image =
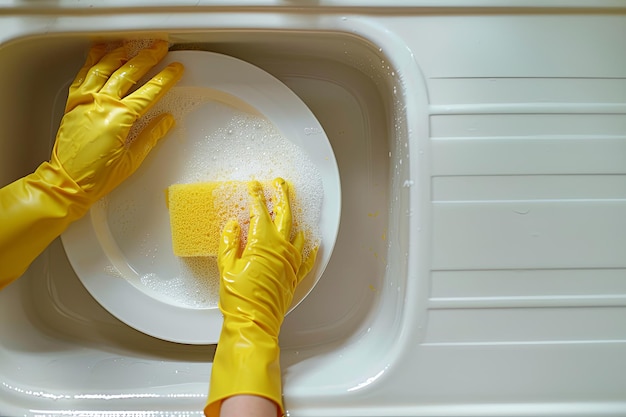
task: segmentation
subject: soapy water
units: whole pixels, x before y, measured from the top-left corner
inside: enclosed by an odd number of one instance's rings
[[[214,91],[196,87],[174,87],[145,115],[135,123],[128,136],[129,144],[157,115],[167,112],[173,115],[177,123],[165,140],[176,140],[186,145],[186,162],[172,183],[191,183],[209,181],[270,181],[277,177],[282,177],[293,185],[295,198],[291,202],[293,219],[292,238],[299,231],[304,232],[306,241],[303,259],[321,242],[319,227],[323,189],[321,175],[317,167],[301,148],[283,136],[272,123],[261,115],[231,107],[228,120],[222,120],[218,128],[209,127],[203,132],[189,132],[185,127],[187,118],[196,112],[203,112],[203,106],[214,100]],[[175,305],[194,308],[213,308],[217,306],[219,290],[219,273],[215,257],[197,257],[183,258],[173,257],[176,266],[174,274],[164,274],[156,268],[150,271],[138,271],[140,281],[132,283],[142,290]],[[117,222],[118,240],[132,239],[134,232],[134,219],[143,214],[129,207],[132,202],[110,198],[106,204],[109,222]],[[137,250],[157,264],[160,257],[158,242],[152,242],[148,235]],[[245,243],[249,211],[241,210],[237,219],[242,229],[242,237]],[[275,190],[265,189],[270,213]],[[138,50],[151,44],[143,39],[141,45],[130,42],[130,50]],[[248,199],[247,194],[239,199]]]
[[[264,118],[243,113],[236,113],[227,125],[205,136],[203,140],[195,142],[191,152],[187,173],[182,177],[182,182],[189,183],[209,181],[248,181],[252,180],[267,181],[280,176],[292,184],[291,205],[293,220],[292,239],[297,231],[304,231],[307,243],[304,249],[306,257],[311,249],[319,244],[320,237],[316,225],[318,224],[323,193],[321,176],[317,168],[302,150],[279,133],[271,123]],[[240,209],[238,219],[242,229],[243,244],[246,240],[249,211]],[[228,196],[229,190],[221,190],[218,187],[217,192],[221,192],[224,200],[237,201],[247,201],[248,194]],[[265,198],[268,207],[268,211],[272,212],[276,192],[271,188],[265,187]]]
[[[193,132],[187,132],[184,121],[189,114],[213,98],[211,90],[194,87],[174,87],[143,117],[136,122],[127,138],[130,143],[157,116],[167,110],[177,121],[177,126],[172,134],[178,136],[178,140],[188,142],[187,159],[176,183],[192,183],[214,181],[246,181],[255,180],[266,182],[280,176],[293,186],[290,194],[293,219],[292,239],[299,230],[305,233],[306,243],[304,249],[305,257],[321,240],[318,228],[323,192],[321,175],[317,167],[301,148],[283,136],[270,121],[263,117],[234,109],[229,112],[231,116],[222,127],[211,129],[200,138]],[[237,219],[242,227],[242,241],[246,241],[249,212],[243,209]],[[228,195],[230,190],[225,189],[221,199],[228,201],[244,201],[248,199],[248,195]],[[273,212],[274,190],[264,187],[268,211]],[[128,206],[123,210],[132,212],[133,208]],[[189,135],[196,135],[192,140]]]
[[[169,140],[182,140],[188,143],[187,160],[175,183],[192,183],[210,181],[248,181],[253,180],[268,181],[280,176],[293,185],[291,206],[293,219],[292,239],[298,231],[304,232],[306,241],[303,253],[304,259],[321,241],[318,228],[323,192],[321,174],[302,149],[288,140],[267,120],[260,116],[233,110],[231,119],[223,126],[203,136],[191,138],[193,132],[186,132],[184,118],[208,100],[206,91],[196,88],[182,87],[172,89],[135,127],[129,136],[129,141],[157,115],[166,110],[176,118],[178,127],[172,134],[178,137]],[[219,290],[219,275],[216,259],[211,257],[176,258],[179,273],[175,276],[165,277],[156,272],[144,273],[139,280],[145,287],[177,304],[197,308],[216,307]],[[129,225],[133,223],[129,216],[140,215],[121,202],[118,206],[109,205],[109,211],[127,211],[118,217]],[[242,230],[242,245],[246,241],[249,218],[249,210],[239,210],[237,219]],[[265,196],[269,213],[273,212],[274,189],[265,188]],[[156,256],[157,249],[149,246],[149,238],[140,248],[146,256]],[[247,195],[227,196],[227,200],[247,201]]]

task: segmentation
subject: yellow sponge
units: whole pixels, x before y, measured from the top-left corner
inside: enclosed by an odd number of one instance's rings
[[[229,219],[237,219],[242,227],[242,243],[245,243],[247,236],[247,224],[249,220],[249,212],[247,182],[243,181],[225,181],[221,182],[207,182],[187,184],[174,184],[169,187],[167,193],[172,239],[173,253],[180,257],[217,256],[222,229]],[[273,194],[273,189],[271,181],[261,181],[269,204],[268,208],[271,212],[271,198]],[[290,183],[290,198],[294,194]]]

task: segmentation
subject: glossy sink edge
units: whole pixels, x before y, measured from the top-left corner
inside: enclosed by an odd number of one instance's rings
[[[381,90],[398,94],[386,97],[393,122],[391,135],[393,139],[391,159],[392,175],[389,227],[388,258],[384,284],[379,293],[377,306],[371,310],[360,332],[338,341],[336,345],[324,352],[314,351],[310,352],[285,350],[283,360],[285,367],[285,394],[288,407],[296,409],[310,405],[318,398],[323,396],[328,404],[345,402],[344,397],[357,397],[385,378],[385,372],[392,366],[402,366],[395,361],[407,347],[407,326],[420,326],[410,321],[419,316],[410,312],[420,308],[423,300],[416,278],[419,265],[418,251],[409,230],[429,233],[418,224],[418,210],[427,210],[428,206],[420,202],[429,185],[420,183],[419,171],[425,169],[426,161],[420,161],[421,150],[413,146],[413,137],[427,137],[426,94],[419,71],[409,50],[388,32],[365,19],[339,17],[311,18],[284,20],[277,14],[261,21],[256,15],[234,16],[239,23],[229,27],[260,27],[266,30],[299,30],[332,33],[364,40],[371,45],[375,54],[396,75],[379,80]],[[141,21],[147,29],[180,34],[203,30],[227,30],[222,26],[225,16],[195,14],[172,16],[161,29],[163,23],[156,15]],[[96,23],[90,18],[70,17],[64,23],[51,19],[47,24],[46,31],[62,33],[66,30],[83,32],[128,31],[124,26],[132,23],[123,19]],[[21,26],[8,24],[2,34],[4,41],[32,36],[41,26]],[[363,67],[382,62],[364,62]],[[194,23],[204,18],[202,24]],[[131,27],[138,26],[134,20]]]

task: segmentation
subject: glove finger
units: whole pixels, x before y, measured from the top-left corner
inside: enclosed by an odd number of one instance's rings
[[[164,95],[179,81],[183,74],[184,68],[182,64],[176,62],[170,64],[145,84],[122,100],[125,105],[141,117]]]
[[[125,48],[122,46],[105,55],[94,65],[87,71],[84,82],[76,92],[82,96],[97,93],[101,90],[108,80],[111,75],[127,61],[127,56]]]
[[[223,230],[220,239],[218,253],[218,265],[221,275],[224,270],[229,270],[238,258],[238,253],[240,245],[240,226],[236,220],[228,221]]]
[[[312,269],[315,263],[317,254],[318,253],[319,245],[311,250],[307,257],[301,264],[297,274],[297,283],[299,284],[306,276]]]
[[[101,58],[105,55],[107,46],[104,44],[96,44],[91,47],[89,51],[85,62],[82,68],[80,69],[69,88],[69,97],[71,97],[75,92],[83,83],[90,69],[101,60]],[[72,109],[66,107],[66,112]]]
[[[175,125],[175,118],[170,114],[165,113],[158,116],[147,125],[132,142],[128,148],[132,163],[132,172],[138,168],[151,150],[156,146],[157,142],[166,135],[171,128]]]
[[[271,226],[271,219],[266,205],[264,192],[261,184],[257,181],[250,181],[248,184],[248,193],[251,199],[250,210],[250,220],[248,236],[247,248],[254,244],[258,239],[264,237],[269,224]]]
[[[276,200],[274,204],[274,212],[275,214],[274,223],[279,233],[288,241],[290,237],[292,224],[292,216],[289,198],[289,187],[285,180],[281,178],[276,178],[273,182],[275,190]]]
[[[166,41],[156,40],[151,47],[142,50],[134,57],[113,73],[101,90],[101,93],[109,95],[116,98],[122,98],[144,75],[164,58],[168,51],[168,44]]]

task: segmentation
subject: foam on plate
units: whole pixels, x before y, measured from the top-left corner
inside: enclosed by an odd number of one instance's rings
[[[254,180],[267,181],[280,176],[292,184],[297,198],[291,203],[293,219],[292,237],[299,231],[304,231],[306,241],[303,256],[307,256],[321,241],[319,226],[323,194],[323,186],[320,171],[302,149],[282,135],[273,124],[262,116],[232,108],[227,112],[230,116],[227,120],[223,120],[218,128],[208,128],[200,135],[185,130],[185,120],[191,113],[203,111],[205,105],[212,100],[212,90],[195,87],[173,87],[130,131],[129,142],[133,140],[152,119],[163,112],[169,112],[175,117],[177,124],[164,140],[175,140],[186,145],[186,162],[172,183],[190,183],[212,181],[245,181]],[[179,272],[171,276],[154,271],[139,275],[141,284],[159,297],[169,299],[174,304],[200,308],[215,307],[218,301],[219,275],[215,258],[192,257],[188,258],[176,258]],[[132,217],[141,215],[120,202],[119,206],[113,197],[108,203],[109,218],[123,220],[120,239],[133,236]],[[156,257],[161,255],[148,237],[141,243],[141,250],[148,256]],[[127,234],[124,224],[129,226]]]

